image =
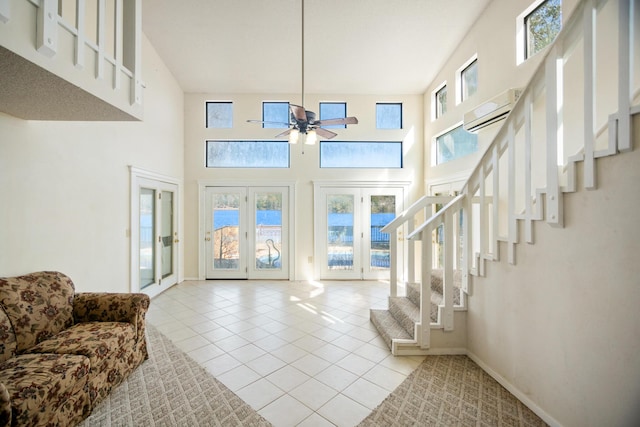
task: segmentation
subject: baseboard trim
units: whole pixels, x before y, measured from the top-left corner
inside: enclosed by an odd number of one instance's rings
[[[524,393],[512,384],[505,378],[490,367],[475,354],[467,350],[467,356],[472,360],[500,384],[517,398],[551,427],[562,427],[562,424],[552,417],[542,409]]]

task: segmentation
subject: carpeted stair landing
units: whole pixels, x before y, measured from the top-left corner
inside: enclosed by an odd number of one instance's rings
[[[415,323],[419,321],[420,315],[420,283],[408,283],[406,287],[406,296],[388,297],[388,310],[380,309],[370,309],[370,320],[375,326],[387,344],[391,348],[393,339],[414,339]],[[442,270],[433,270],[431,277],[431,294],[430,315],[432,323],[438,323],[438,306],[443,303],[443,283]],[[460,294],[461,272],[457,270],[454,274],[454,305],[460,305]]]

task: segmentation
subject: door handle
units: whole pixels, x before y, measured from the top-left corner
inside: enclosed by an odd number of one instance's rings
[[[205,240],[205,241],[209,241],[212,239],[210,237],[206,237]]]

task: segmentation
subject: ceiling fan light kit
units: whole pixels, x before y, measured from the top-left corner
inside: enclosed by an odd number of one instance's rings
[[[282,138],[287,137],[290,144],[296,144],[300,138],[300,134],[304,134],[304,141],[306,145],[315,145],[319,136],[328,140],[334,138],[337,134],[320,126],[358,124],[357,117],[350,117],[321,120],[316,120],[316,115],[314,112],[307,110],[302,106],[293,104],[289,104],[290,115],[289,122],[285,122],[281,123],[287,130],[277,135],[276,138]],[[301,27],[302,79],[301,98],[303,106],[304,104],[304,62],[304,0],[301,0]],[[266,123],[265,121],[255,120],[247,120],[247,122],[258,123]]]

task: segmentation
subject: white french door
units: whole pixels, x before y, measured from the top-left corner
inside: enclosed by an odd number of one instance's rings
[[[178,235],[178,185],[149,178],[135,177],[133,185],[132,207],[132,281],[134,289],[154,296],[177,283],[178,257],[177,246],[179,242]]]
[[[387,188],[329,187],[318,187],[316,203],[316,255],[318,275],[320,279],[345,279],[360,280],[389,279],[390,267],[390,238],[398,238],[379,231],[403,210],[403,188]]]
[[[289,279],[289,255],[288,244],[289,236],[288,201],[289,187],[237,187],[205,187],[205,226],[204,230],[205,274],[207,279]]]

